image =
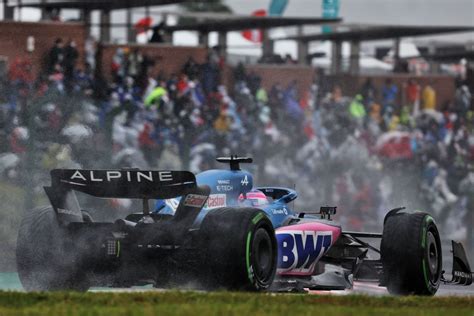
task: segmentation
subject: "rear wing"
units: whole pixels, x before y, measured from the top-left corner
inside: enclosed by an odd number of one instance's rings
[[[82,221],[82,214],[76,197],[74,191],[82,192],[92,196],[103,198],[118,198],[141,199],[145,200],[152,199],[167,199],[184,195],[196,188],[196,178],[191,172],[185,171],[148,171],[131,169],[119,170],[91,170],[69,169],[57,169],[50,171],[52,183],[50,187],[44,187],[45,191],[61,222]]]
[[[196,180],[193,173],[186,171],[154,171],[132,170],[86,170],[64,169],[56,169],[51,171],[52,187],[57,188],[70,189],[88,194],[96,197],[107,198],[155,199],[166,199],[182,195],[186,190],[196,186]]]

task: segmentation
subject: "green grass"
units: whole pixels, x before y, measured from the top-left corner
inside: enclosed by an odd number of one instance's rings
[[[242,315],[246,316],[255,315],[365,315],[467,315],[472,316],[474,312],[474,298],[468,297],[397,297],[385,296],[379,297],[359,296],[338,296],[295,294],[264,294],[215,292],[211,293],[170,291],[164,292],[102,293],[36,293],[0,292],[0,315],[181,315]]]

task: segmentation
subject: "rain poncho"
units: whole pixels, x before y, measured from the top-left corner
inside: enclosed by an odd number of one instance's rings
[[[361,118],[365,117],[366,113],[364,106],[362,102],[363,98],[360,94],[358,94],[351,103],[349,107],[349,111],[352,116],[356,118]]]
[[[145,106],[148,107],[149,107],[165,96],[167,95],[167,90],[164,88],[160,86],[159,86],[152,90],[151,93],[146,97],[145,102]]]
[[[422,93],[423,109],[428,109],[435,110],[436,108],[436,92],[431,86],[427,86],[423,89]]]
[[[230,120],[226,113],[222,112],[221,112],[219,116],[215,121],[214,124],[214,128],[219,132],[225,133],[225,132],[229,131],[230,127]]]
[[[409,108],[407,106],[403,106],[401,110],[400,117],[400,124],[409,126],[408,125],[410,124],[410,115]]]
[[[266,92],[265,89],[261,88],[259,88],[256,93],[256,97],[257,101],[261,102],[262,103],[267,104],[268,100],[268,97]]]
[[[293,118],[298,120],[302,119],[304,113],[299,104],[297,100],[296,92],[296,88],[293,86],[287,89],[284,94],[284,101],[286,110],[289,115]]]

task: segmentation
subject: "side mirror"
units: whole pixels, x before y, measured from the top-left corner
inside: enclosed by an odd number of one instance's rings
[[[336,214],[336,210],[337,208],[336,206],[330,207],[332,206],[321,206],[319,212],[313,211],[304,211],[299,213],[298,217],[300,218],[304,218],[305,214],[319,214],[321,217],[321,219],[330,220],[331,220],[331,216]]]
[[[320,214],[323,215],[330,215],[328,216],[335,215],[336,213],[337,206],[332,207],[328,206],[321,206],[320,209]]]
[[[331,220],[331,216],[336,214],[336,210],[337,208],[336,206],[332,207],[328,206],[322,206],[321,208],[320,206],[320,210],[321,218],[324,219]]]

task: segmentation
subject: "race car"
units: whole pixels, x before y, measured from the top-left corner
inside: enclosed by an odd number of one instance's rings
[[[434,219],[425,212],[406,212],[402,207],[389,211],[385,217],[382,233],[344,231],[333,219],[337,207],[324,206],[313,210],[297,211],[292,208],[292,203],[297,197],[296,191],[288,188],[254,186],[252,174],[239,168],[242,163],[252,163],[252,158],[231,156],[216,159],[230,166],[230,170],[209,170],[196,175],[186,171],[102,170],[57,169],[51,171],[52,185],[44,188],[52,205],[28,211],[22,221],[17,241],[17,266],[20,279],[26,291],[47,290],[75,290],[84,291],[92,287],[127,287],[150,284],[159,288],[219,289],[253,291],[276,291],[339,290],[352,289],[355,280],[377,282],[393,294],[435,295],[441,282],[465,285],[472,284],[472,273],[462,245],[453,241],[453,275],[448,281],[443,274],[440,236]],[[97,222],[93,220],[94,211],[81,210],[75,191],[102,198],[118,198],[139,199],[143,200],[143,210],[111,222]],[[154,207],[149,206],[150,200],[157,200]]]

